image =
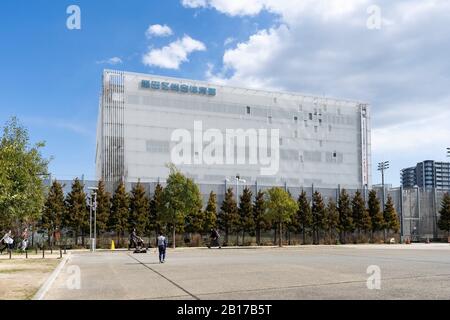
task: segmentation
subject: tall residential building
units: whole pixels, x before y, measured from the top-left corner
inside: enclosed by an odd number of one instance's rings
[[[222,184],[227,180],[233,183],[233,178],[238,175],[249,184],[269,185],[312,186],[334,188],[339,185],[349,189],[363,188],[371,185],[371,157],[370,112],[368,105],[360,102],[290,93],[225,86],[199,81],[120,71],[105,70],[103,74],[102,93],[98,117],[96,162],[97,176],[105,181],[134,183],[139,180],[144,183],[167,179],[169,171],[166,164],[172,162],[184,173],[200,184]]]
[[[419,163],[414,167],[403,169],[401,172],[401,183],[404,188],[411,188],[417,186],[421,188],[435,188],[443,190],[450,190],[450,163],[444,162],[439,162],[428,160]]]

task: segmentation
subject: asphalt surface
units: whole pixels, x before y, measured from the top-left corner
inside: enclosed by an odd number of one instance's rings
[[[86,253],[72,253],[68,261],[46,294],[45,299],[163,299],[215,299],[224,300],[243,299],[273,299],[277,300],[328,299],[450,299],[450,244],[419,244],[412,245],[305,246],[301,247],[269,248],[176,249],[168,251],[166,264],[160,264],[154,250],[146,254],[135,254],[125,251]],[[367,280],[372,274],[367,273],[368,266],[377,266],[381,272],[380,277],[380,289],[368,289]],[[77,270],[81,276],[77,287]]]

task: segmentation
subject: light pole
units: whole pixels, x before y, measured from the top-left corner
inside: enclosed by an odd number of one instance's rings
[[[91,252],[95,252],[96,246],[96,222],[97,202],[97,192],[95,192],[99,189],[96,187],[90,187],[87,189],[91,190],[90,205],[90,244],[91,242],[90,248]],[[94,231],[92,234],[92,215],[94,213]]]
[[[242,179],[240,179],[240,175],[238,173],[234,178],[236,181],[236,202],[239,206],[239,182],[246,183],[246,180]],[[230,181],[227,177],[226,180],[227,182],[231,182]]]
[[[388,168],[389,170],[390,162],[388,161],[383,161],[385,162],[380,162],[378,165],[378,171],[381,171],[382,177],[382,185],[383,191],[382,189],[383,210],[384,212],[385,204],[385,180],[384,173]]]

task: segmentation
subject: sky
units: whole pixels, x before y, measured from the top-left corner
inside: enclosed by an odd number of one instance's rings
[[[3,0],[0,12],[0,121],[2,125],[12,116],[16,116],[28,128],[33,142],[46,141],[43,156],[53,157],[49,168],[55,178],[68,179],[83,175],[88,179],[95,179],[95,145],[97,115],[103,69],[115,69],[210,81],[222,84],[297,92],[363,101],[371,104],[372,124],[372,139],[373,183],[379,183],[381,179],[375,164],[388,159],[391,164],[385,180],[397,187],[400,182],[400,170],[427,159],[446,161],[445,149],[450,146],[450,1],[446,0],[245,0],[174,0],[170,1],[134,0],[86,0],[82,1],[48,0]],[[66,12],[71,4],[80,8],[80,29],[69,29],[66,21],[73,22],[73,11]]]

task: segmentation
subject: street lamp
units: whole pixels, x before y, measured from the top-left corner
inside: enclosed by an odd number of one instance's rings
[[[383,209],[384,211],[385,203],[385,179],[384,172],[389,169],[390,165],[390,162],[388,161],[383,161],[385,162],[380,162],[378,165],[378,171],[381,171],[382,177],[383,199]]]
[[[239,188],[239,182],[246,183],[246,180],[242,179],[241,179],[239,174],[237,174],[234,178],[236,182],[236,203],[239,204],[239,191],[238,186]],[[229,182],[231,181],[227,178],[226,181]]]
[[[96,187],[89,187],[88,190],[91,190],[90,205],[90,244],[91,242],[90,249],[93,253],[94,252],[96,247],[96,223],[97,203],[97,192],[95,192],[99,189]],[[94,231],[92,234],[92,214],[94,212]]]

